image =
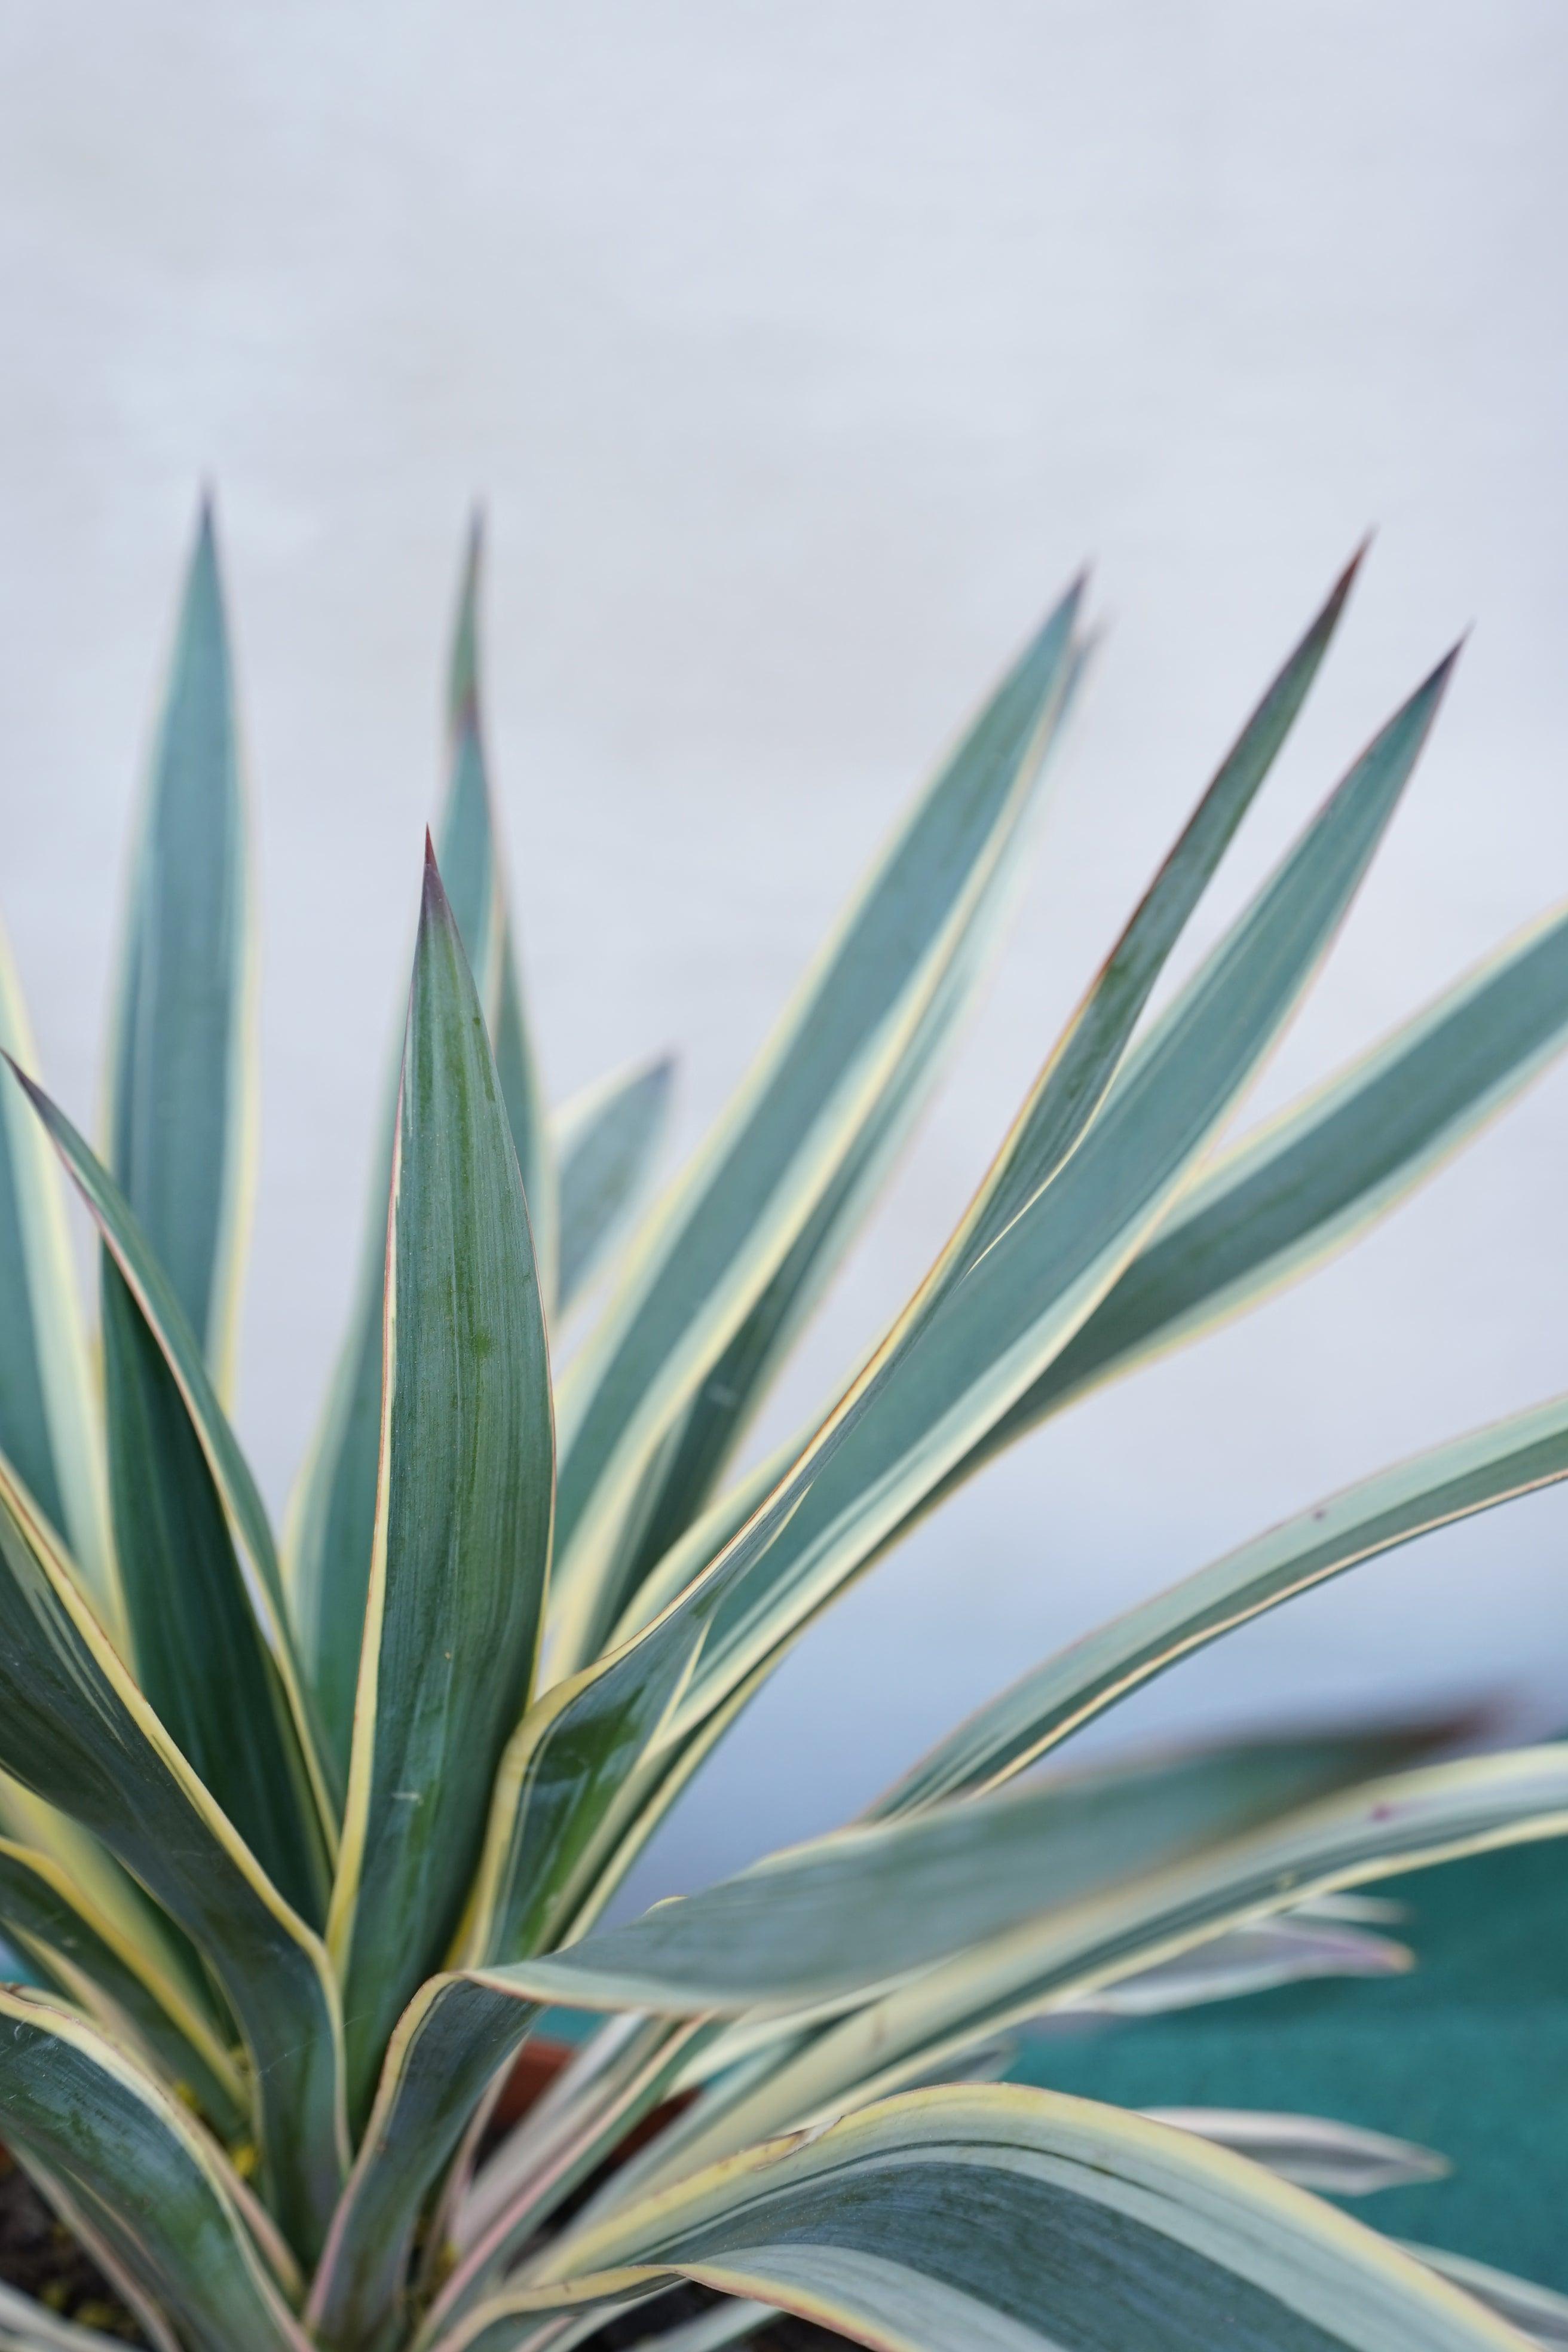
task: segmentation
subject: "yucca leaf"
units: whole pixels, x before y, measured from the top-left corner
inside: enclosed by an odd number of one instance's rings
[[[308,1694],[300,1670],[273,1538],[259,1494],[216,1392],[193,1330],[167,1276],[118,1187],[61,1110],[18,1069],[15,1073],[93,1216],[104,1244],[102,1295],[112,1495],[126,1606],[140,1673],[154,1707],[198,1771],[295,1906],[318,1920],[336,1822]]]
[[[402,2284],[422,2207],[460,2141],[497,2068],[517,2053],[538,2011],[510,1990],[454,1974],[423,1985],[393,2035],[370,2123],[312,2288],[308,2317],[314,2336],[327,2347],[354,2347],[381,2341],[402,2302]],[[661,2025],[630,2034],[623,2063],[609,2070],[608,2096],[563,2116],[565,2145],[553,2149],[552,2200],[538,2203],[541,2216],[614,2153],[619,2135],[657,2104],[673,2080],[695,2029]],[[427,2324],[434,2329],[471,2301],[510,2243],[515,2200],[504,2200],[472,2236],[431,2307]]]
[[[559,2339],[525,2323],[579,2305],[604,2315],[679,2276],[795,2312],[889,2352],[949,2352],[956,2345],[1012,2352],[1091,2345],[1100,2352],[1518,2352],[1513,2332],[1361,2224],[1228,2152],[1115,2109],[1041,2091],[993,2086],[931,2089],[879,2105],[811,2138],[761,2147],[560,2244],[524,2285],[503,2292],[441,2339],[442,2352],[516,2352]]]
[[[1352,1927],[1314,1926],[1301,1919],[1266,1920],[1226,1932],[1205,1944],[1072,2003],[1072,2014],[1148,2017],[1321,1978],[1382,1978],[1407,1973],[1416,1963],[1409,1947]]]
[[[98,1911],[59,1863],[46,1853],[0,1837],[0,1924],[7,1937],[47,1967],[54,1981],[112,2034],[130,2031],[170,2084],[192,2090],[219,2128],[237,2133],[246,2113],[247,2093],[229,2054],[178,1981],[154,1967],[111,1917]]]
[[[717,2029],[705,2023],[633,2015],[612,2019],[593,2039],[611,2045],[609,2057],[596,2068],[589,2064],[590,2044],[529,2111],[517,2129],[487,2161],[468,2194],[460,2198],[450,2218],[450,2265],[426,2316],[429,2329],[446,2325],[478,2299],[588,2180],[613,2161],[617,2175],[627,2162],[627,2135],[652,2112],[679,2093],[689,2060],[713,2039]]]
[[[1560,1054],[1568,1036],[1568,914],[1558,912],[1528,928],[1365,1055],[1225,1154],[1199,1179],[1064,1352],[928,1499],[931,1508],[998,1453],[1090,1389],[1242,1311],[1356,1238],[1436,1169]]]
[[[1324,2118],[1257,2111],[1201,2108],[1150,2108],[1142,2111],[1152,2120],[1190,2132],[1241,2155],[1301,2187],[1323,2195],[1355,2197],[1443,2178],[1451,2169],[1446,2158],[1433,2151],[1381,2133]]]
[[[342,1859],[328,1937],[346,1985],[352,2107],[363,2113],[388,2035],[410,1994],[439,1959],[456,1927],[482,1832],[485,1799],[501,1749],[527,1704],[536,1657],[552,1528],[552,1457],[550,1381],[542,1312],[516,1153],[471,976],[432,854],[427,854],[400,1096],[387,1263],[384,1383],[376,1525]]]
[[[68,1880],[88,1913],[107,1921],[111,1943],[137,1955],[136,1965],[148,1981],[161,1988],[159,1997],[173,2016],[188,2012],[204,2020],[220,2046],[232,2050],[239,2036],[213,1980],[154,1902],[95,1835],[5,1771],[0,1770],[0,1832],[16,1843],[40,1853]]]
[[[127,2273],[167,2313],[195,2352],[304,2352],[304,2340],[241,2218],[241,2192],[217,2150],[174,2102],[96,2030],[67,2013],[19,1991],[0,1990],[0,2111],[7,2144],[25,2163],[37,2162],[47,2178],[58,2180]]]
[[[1376,1771],[1400,1752],[1400,1742],[1371,1737],[1256,1743],[1166,1759],[1163,1769],[1116,1768],[929,1810],[908,1821],[852,1826],[775,1854],[714,1885],[507,1971],[485,1972],[486,1981],[511,1981],[567,2006],[725,2013],[827,2011],[1047,1911],[1156,1869]]]
[[[138,1682],[186,1758],[289,1902],[317,1927],[324,1919],[327,1883],[326,1852],[283,1687],[247,1590],[224,1507],[181,1393],[153,1332],[108,1254],[101,1272],[103,1359],[113,1519]]]
[[[437,1976],[422,1985],[398,2023],[386,2052],[383,2080],[312,2288],[306,2321],[315,2340],[342,2352],[381,2340],[398,2299],[421,2209],[492,2077],[524,2042],[536,2012],[535,2005],[462,1979]]]
[[[1439,2249],[1406,2242],[1402,2249],[1466,2292],[1521,2333],[1525,2340],[1556,2352],[1568,2346],[1568,2297],[1474,2260]]]
[[[643,1186],[667,1123],[675,1066],[672,1056],[665,1055],[605,1078],[563,1105],[551,1122],[553,1154],[559,1171],[559,1235],[556,1311],[563,1318],[593,1278]]]
[[[1430,1531],[1568,1475],[1568,1395],[1463,1436],[1372,1476],[1312,1507],[1086,1635],[989,1702],[934,1748],[871,1809],[874,1816],[896,1816],[945,1797],[990,1786],[1027,1766],[1096,1714],[1207,1642],[1317,1583]]]
[[[241,1245],[248,1206],[253,1040],[249,878],[231,660],[211,508],[204,505],[191,557],[148,782],[125,935],[110,1077],[110,1160],[121,1186],[168,1276],[222,1394],[230,1387]]]
[[[1050,1131],[1037,1107],[1055,1093],[1064,1059],[1053,1058],[977,1201],[924,1286],[798,1460],[718,1559],[647,1629],[536,1708],[514,1744],[498,1784],[471,1952],[505,1958],[562,1940],[598,1901],[670,1791],[681,1755],[692,1758],[736,1696],[757,1678],[1070,1339],[1167,1208],[1262,1058],[1316,969],[1394,811],[1429,725],[1447,672],[1446,663],[1383,730],[1240,919],[1125,1064],[1121,1081],[1051,1181],[974,1257],[970,1243],[989,1232],[992,1187],[1015,1196],[1026,1159]]]
[[[1492,1846],[1568,1832],[1568,1746],[1557,1745],[1431,1767],[1375,1781],[1121,1888],[1061,1906],[889,1990],[824,2029],[763,2078],[727,2098],[722,2086],[679,2130],[679,2164],[688,2169],[781,2128],[805,2126],[847,2104],[896,2090],[948,2055],[991,2038],[1065,1999],[1098,1990],[1241,1922],[1282,1909],[1312,1892],[1357,1884]],[[759,2004],[781,1989],[788,1962],[758,1950],[747,1990]],[[530,1982],[542,1989],[568,1956],[526,1964]],[[671,1987],[659,2004],[672,2014],[689,2006]]]
[[[1067,1158],[1098,1107],[1164,963],[1269,770],[1324,656],[1359,563],[1358,556],[1337,582],[1326,604],[1252,714],[1068,1027],[1044,1082],[1036,1089],[948,1272],[956,1280]],[[873,1192],[917,1114],[973,985],[990,909],[984,909],[906,1048],[903,1065],[837,1177],[747,1319],[713,1368],[667,1445],[634,1570],[622,1588],[630,1596],[668,1550],[710,1493],[772,1368],[851,1233],[856,1213]],[[988,887],[992,899],[1009,877],[1003,866]]]
[[[327,2341],[349,2345],[388,2308],[421,2200],[455,2147],[479,2094],[525,2038],[535,1996],[580,2007],[664,2008],[670,1993],[687,2014],[733,2009],[727,1969],[754,1969],[753,1931],[769,1949],[779,2009],[827,2011],[1037,1912],[1148,1871],[1299,1804],[1387,1759],[1389,1741],[1319,1740],[1248,1748],[1244,1769],[1232,1750],[1172,1760],[1159,1780],[1121,1770],[958,1809],[895,1828],[849,1831],[784,1853],[729,1882],[544,1959],[434,1980],[418,1994],[395,2036],[363,2154],[322,2271],[332,2277],[336,2326],[322,2326]],[[470,2249],[438,2301],[439,2314],[452,2317],[509,2252],[519,2214],[508,2206]],[[685,2066],[684,2037],[654,2035],[637,2054],[645,2105]],[[548,2208],[521,2200],[534,2225]]]
[[[319,1432],[300,1476],[290,1517],[289,1570],[293,1605],[337,1777],[346,1780],[374,1530],[380,1431],[386,1211],[396,1107],[394,1088],[376,1139],[366,1233],[345,1341]],[[483,534],[476,516],[467,550],[452,645],[447,698],[447,793],[437,839],[439,862],[486,1020],[530,1213],[535,1255],[547,1301],[556,1250],[557,1175],[523,1010],[484,746],[479,660],[479,604]]]
[[[164,1732],[80,1594],[46,1521],[0,1462],[0,1767],[92,1832],[166,1909],[210,1966],[246,2037],[264,2164],[279,2221],[295,2246],[313,2252],[336,2197],[345,2162],[337,2001],[323,1948],[273,1887]]]
[[[624,1589],[639,1598],[659,1564],[668,1559],[721,1479],[780,1362],[827,1284],[923,1109],[976,989],[979,970],[999,927],[996,902],[1015,895],[1017,873],[1005,864],[994,877],[965,940],[905,1046],[900,1065],[837,1171],[757,1300],[670,1429],[641,1485],[636,1512],[627,1514]],[[774,1482],[767,1479],[756,1499]]]
[[[637,1507],[641,1480],[700,1384],[767,1286],[897,1076],[905,1052],[1027,809],[1073,667],[1077,588],[1049,617],[900,832],[720,1125],[665,1203],[605,1317],[574,1363],[563,1390],[559,1555],[563,1580],[551,1635],[563,1672],[594,1654],[626,1600],[626,1518]]]
[[[109,1532],[101,1446],[79,1300],[55,1157],[26,1105],[8,1084],[0,1083],[0,1450],[14,1465],[70,1551],[106,1623],[118,1624],[121,1604]],[[0,1049],[29,1072],[37,1067],[31,1033],[7,943],[0,932]]]

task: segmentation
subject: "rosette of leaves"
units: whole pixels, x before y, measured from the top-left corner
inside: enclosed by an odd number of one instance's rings
[[[990,1457],[1088,1392],[1255,1301],[1384,1213],[1545,1065],[1568,1033],[1568,915],[1550,914],[1312,1096],[1233,1141],[1231,1114],[1312,980],[1397,806],[1445,688],[1443,662],[1378,732],[1231,926],[1160,1004],[1151,996],[1313,682],[1352,583],[1348,572],[1258,703],[1081,1001],[931,1273],[795,1442],[738,1473],[748,1423],[926,1097],[986,966],[1086,653],[1078,587],[1059,601],[912,806],[716,1129],[628,1235],[668,1089],[664,1063],[618,1075],[556,1114],[543,1107],[500,855],[481,706],[475,536],[451,661],[445,805],[425,866],[397,1085],[386,1106],[357,1301],[285,1542],[278,1542],[227,1412],[252,1145],[251,891],[229,642],[211,520],[201,524],[157,731],[125,929],[101,1159],[44,1090],[8,965],[0,1016],[0,1925],[30,1979],[0,1991],[0,2137],[161,2346],[206,2352],[522,2352],[634,2325],[668,2352],[741,2339],[781,2308],[900,2350],[1498,2347],[1552,2332],[1553,2299],[1521,2283],[1388,2242],[1314,2194],[1419,2174],[1424,2155],[1312,2118],[1141,2115],[994,2081],[1009,2030],[1054,2012],[1170,2006],[1313,1972],[1404,1965],[1334,1892],[1431,1860],[1568,1829],[1568,1746],[1432,1763],[1393,1738],[1326,1735],[1073,1772],[1053,1752],[1123,1696],[1225,1631],[1363,1560],[1568,1473],[1568,1399],[1552,1400],[1367,1479],[1148,1599],[1002,1692],[844,1829],[620,1926],[603,1908],[668,1808],[816,1616]],[[552,2003],[602,2021],[515,2128],[493,2126],[496,2093]],[[97,1344],[76,1296],[64,1202],[75,1188],[100,1247]],[[35,2348],[89,2339],[8,2290],[0,2336]],[[552,1338],[612,1265],[553,1393]]]

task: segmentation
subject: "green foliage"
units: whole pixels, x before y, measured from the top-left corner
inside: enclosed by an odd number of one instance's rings
[[[1011,2028],[1047,2012],[1167,2009],[1324,1973],[1397,1975],[1410,1954],[1310,1905],[1410,1865],[1568,1831],[1568,1745],[1434,1764],[1418,1737],[1321,1736],[1009,1783],[1132,1688],[1240,1622],[1429,1529],[1568,1475],[1568,1400],[1457,1438],[1303,1512],[1040,1664],[935,1747],[861,1821],[626,1925],[595,1924],[663,1814],[813,1618],[991,1455],[1100,1381],[1198,1334],[1364,1229],[1544,1066],[1568,1036],[1568,915],[1546,918],[1334,1081],[1237,1144],[1228,1122],[1321,963],[1397,807],[1443,696],[1446,662],[1395,711],[1224,936],[1156,1013],[1152,995],[1310,691],[1352,588],[1353,562],[1258,703],[1078,1008],[931,1272],[795,1442],[737,1476],[744,1430],[929,1094],[984,973],[1085,658],[1080,585],[1058,603],[912,808],[713,1133],[637,1224],[670,1085],[668,1060],[618,1074],[548,1117],[525,1012],[483,720],[478,528],[465,562],[446,704],[447,794],[425,869],[399,1081],[374,1142],[373,1196],[350,1326],[281,1552],[226,1410],[253,1138],[250,892],[232,657],[212,517],[204,513],[184,599],[134,871],[110,1073],[107,1165],[42,1088],[17,983],[0,954],[0,1927],[40,1981],[0,1992],[0,2134],[167,2352],[511,2352],[582,2343],[631,2305],[666,2352],[739,2342],[782,2306],[876,2346],[1468,2352],[1561,2326],[1552,2296],[1472,2263],[1391,2242],[1319,2200],[1432,2176],[1430,2153],[1323,2118],[1184,2109],[1152,2116],[994,2082]],[[515,2055],[552,2002],[605,2016],[546,2097],[500,2137],[486,2123]],[[64,1225],[62,1170],[92,1217],[101,1256],[100,1343],[84,1322]],[[4,2290],[4,2344],[59,2352],[82,2332]],[[555,1391],[550,1334],[598,1287],[601,1298]],[[700,2318],[663,2321],[679,2280],[724,2298]]]

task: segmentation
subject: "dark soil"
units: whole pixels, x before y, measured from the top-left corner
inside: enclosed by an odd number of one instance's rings
[[[146,2340],[110,2284],[64,2225],[58,2221],[26,2174],[0,2148],[0,2279],[31,2295],[58,2315],[139,2346]]]

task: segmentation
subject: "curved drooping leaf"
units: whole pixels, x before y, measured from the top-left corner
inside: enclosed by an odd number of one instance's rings
[[[770,1856],[734,1876],[510,1970],[486,1972],[486,1981],[514,1981],[563,2006],[726,2013],[826,2013],[1046,1913],[1089,1899],[1386,1768],[1399,1743],[1373,1737],[1250,1744],[1170,1757],[1161,1771],[1135,1766],[1048,1780],[968,1802],[930,1808],[910,1820],[854,1825]]]
[[[850,1829],[775,1855],[735,1878],[543,1958],[473,1973],[443,1997],[468,2007],[479,2084],[510,2053],[522,2028],[492,2000],[503,1991],[517,2004],[532,1996],[579,2008],[733,2012],[737,1984],[748,2019],[786,2011],[792,2032],[973,1944],[995,1937],[1026,1918],[1147,1874],[1385,1765],[1401,1743],[1345,1738],[1263,1745],[1169,1759],[1163,1772],[1122,1769],[1017,1792],[891,1826]],[[542,2209],[526,2195],[515,2200],[461,2262],[438,2302],[442,2314],[455,2313],[511,2246],[520,2220],[537,2226]],[[476,2094],[449,2066],[437,2108],[408,2104],[419,2116],[421,2147],[451,2147],[464,2119],[455,2099]],[[660,2084],[685,2077],[690,2052],[656,2037],[645,2061]],[[769,1948],[773,1990],[760,2002],[750,1999],[757,1938]],[[711,2063],[731,2064],[748,2050],[743,2038],[714,2045]]]
[[[344,1980],[352,2112],[368,2107],[385,2042],[409,1996],[439,1960],[456,1928],[482,1834],[485,1801],[501,1750],[526,1706],[534,1671],[551,1542],[553,1430],[543,1317],[517,1158],[479,1005],[432,853],[427,855],[400,1098],[387,1262],[384,1386],[376,1523],[341,1866],[332,1898],[329,1942]]]
[[[1104,1988],[1069,2005],[1072,2020],[1086,2014],[1148,2017],[1321,1978],[1382,1978],[1407,1973],[1416,1963],[1409,1947],[1352,1927],[1316,1926],[1287,1917],[1230,1929],[1205,1944]]]
[[[594,1654],[626,1601],[626,1517],[637,1507],[642,1480],[692,1396],[765,1289],[876,1112],[1028,808],[1073,668],[1078,588],[1052,614],[900,831],[709,1141],[666,1200],[605,1317],[573,1366],[562,1391],[561,1578],[551,1633],[561,1672]]]
[[[1512,2332],[1374,2232],[1224,2149],[1098,2104],[1013,2086],[929,2090],[876,2106],[814,2137],[761,2147],[561,2242],[524,2285],[503,2292],[440,2339],[442,2352],[514,2352],[556,2341],[548,2316],[578,2307],[604,2315],[679,2276],[795,2312],[889,2352],[1032,2352],[1089,2346],[1109,2352],[1518,2352]]]
[[[337,1999],[323,1948],[271,1885],[163,1730],[80,1594],[45,1521],[0,1461],[0,1767],[98,1836],[190,1937],[218,1981],[247,2042],[263,2165],[279,2221],[296,2248],[313,2252],[338,2194],[346,2160]]]
[[[1568,1042],[1568,915],[1559,912],[1531,926],[1363,1056],[1224,1154],[1186,1194],[1067,1349],[928,1499],[931,1508],[1002,1450],[1089,1391],[1247,1309],[1355,1239],[1430,1175],[1545,1068]]]
[[[905,1814],[931,1802],[994,1784],[1030,1764],[1095,1715],[1194,1650],[1295,1594],[1440,1526],[1477,1513],[1568,1475],[1568,1400],[1567,1396],[1528,1410],[1374,1475],[1292,1517],[1079,1639],[985,1705],[932,1749],[870,1810],[876,1819]]]
[[[26,1103],[9,1082],[0,1078],[0,1452],[11,1462],[71,1553],[106,1623],[116,1625],[121,1605],[109,1533],[103,1468],[81,1308],[55,1158]],[[0,931],[0,1050],[29,1072],[37,1066],[30,1028],[5,934]]]
[[[37,2161],[47,2178],[58,2180],[118,2262],[200,2352],[305,2352],[304,2340],[241,2218],[241,2190],[215,2144],[113,2044],[83,2021],[22,1991],[0,1990],[0,2111],[7,2144],[25,2162]]]
[[[296,1906],[318,1917],[336,1822],[264,1504],[214,1389],[196,1339],[170,1280],[116,1184],[60,1109],[13,1064],[13,1070],[96,1221],[104,1246],[102,1294],[112,1494],[128,1617],[138,1662],[155,1709],[171,1707],[170,1729],[203,1778],[211,1770],[221,1802],[233,1798],[237,1824]]]
[[[178,1980],[150,1964],[146,1952],[124,1935],[118,1923],[97,1910],[56,1859],[7,1838],[0,1838],[0,1928],[48,1969],[52,1979],[111,2032],[128,2027],[170,2084],[191,2090],[217,2126],[234,2132],[245,2115],[247,2094],[231,2058]]]
[[[1568,2346],[1568,2297],[1474,2260],[1435,2248],[1406,2242],[1404,2250],[1465,2291],[1521,2333],[1524,2339],[1555,2352]]]
[[[167,1275],[221,1392],[230,1387],[241,1245],[248,1202],[254,1073],[249,879],[231,660],[211,509],[204,506],[191,558],[154,748],[133,874],[110,1069],[110,1161],[123,1192]]]
[[[752,1685],[1068,1340],[1171,1203],[1307,985],[1389,821],[1436,708],[1446,664],[1383,730],[1236,925],[1123,1066],[1121,1080],[1049,1183],[1027,1198],[1023,1171],[1056,1130],[1040,1107],[1055,1098],[1071,1115],[1059,1076],[1072,1057],[1053,1059],[980,1196],[922,1289],[771,1496],[713,1563],[645,1631],[537,1706],[511,1748],[498,1785],[470,1951],[492,1958],[559,1943],[609,1886],[609,1861],[650,1824],[682,1757],[692,1757],[742,1689]],[[994,1192],[1026,1202],[995,1234],[988,1204]]]
[[[551,1119],[553,1155],[559,1171],[559,1231],[556,1311],[563,1318],[592,1279],[616,1238],[645,1182],[667,1123],[675,1067],[673,1056],[665,1055],[610,1076],[564,1103]]]
[[[731,2097],[721,2085],[669,2134],[665,2160],[689,2169],[781,2129],[805,2126],[847,2104],[895,2091],[944,2057],[1209,1938],[1220,1929],[1285,1908],[1310,1893],[1356,1884],[1495,1845],[1568,1832],[1568,1746],[1556,1745],[1420,1769],[1372,1783],[1124,1887],[1058,1906],[879,1994],[784,2056],[776,2066]],[[757,2004],[769,2000],[784,1973],[759,1949],[747,1990]],[[532,1983],[567,1957],[525,1964]],[[671,1988],[659,2004],[671,2013],[688,2006]]]
[[[377,1134],[366,1230],[347,1335],[315,1443],[299,1482],[291,1518],[289,1567],[292,1598],[327,1738],[340,1779],[346,1780],[374,1531],[380,1431],[386,1213],[396,1108],[394,1088]],[[535,1261],[548,1304],[556,1254],[557,1184],[554,1158],[525,1018],[486,759],[480,699],[479,614],[483,531],[477,515],[469,534],[452,642],[447,699],[447,797],[437,837],[438,860],[486,1022],[529,1209]]]
[[[1259,2111],[1203,2108],[1152,2108],[1142,2110],[1152,2120],[1191,2132],[1265,2167],[1299,2186],[1322,2195],[1354,2197],[1442,2178],[1451,2169],[1446,2158],[1431,2150],[1378,2132],[1321,2117]]]

